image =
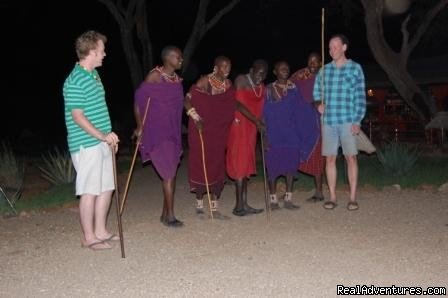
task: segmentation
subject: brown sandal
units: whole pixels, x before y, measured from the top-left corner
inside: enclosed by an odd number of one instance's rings
[[[98,247],[98,245],[103,245],[107,244],[103,241],[97,241],[90,244],[87,244],[81,243],[81,247],[90,249],[95,251],[98,250],[105,250],[113,248],[111,247],[104,246],[102,247]]]
[[[324,209],[331,210],[332,210],[337,207],[337,203],[336,203],[332,201],[328,201],[323,204]]]
[[[347,205],[347,210],[352,211],[358,210],[359,208],[359,206],[357,202],[349,202]]]

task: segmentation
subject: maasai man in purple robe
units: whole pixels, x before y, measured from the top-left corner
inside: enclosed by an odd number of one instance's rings
[[[322,154],[322,142],[320,122],[320,115],[316,109],[314,121],[319,124],[317,128],[318,129],[319,137],[309,158],[299,166],[299,171],[307,174],[313,176],[315,185],[315,192],[311,197],[307,199],[307,202],[318,202],[324,200],[322,189],[322,183],[325,164],[325,158]],[[308,60],[307,67],[300,69],[290,76],[290,80],[296,84],[306,101],[314,105],[313,89],[316,75],[321,66],[322,61],[320,54],[314,52],[309,55]]]
[[[289,209],[295,209],[299,208],[292,200],[293,179],[297,171],[297,166],[303,161],[307,160],[318,137],[317,123],[311,120],[315,112],[313,106],[305,101],[297,87],[292,81],[288,80],[290,70],[288,63],[282,61],[275,64],[274,73],[276,77],[276,81],[268,85],[266,95],[263,114],[267,129],[266,152],[266,163],[269,186],[271,207],[274,210],[280,208],[276,193],[276,181],[279,176],[286,176],[286,193],[284,199],[284,208]]]
[[[185,99],[185,108],[189,117],[188,138],[189,147],[188,166],[188,173],[190,185],[190,190],[196,194],[196,213],[201,216],[204,212],[203,196],[206,192],[207,184],[205,180],[202,155],[204,153],[208,184],[212,199],[211,206],[214,218],[221,219],[228,219],[229,217],[222,214],[218,211],[218,201],[226,179],[226,150],[230,128],[237,110],[254,123],[260,129],[263,125],[246,107],[235,98],[235,91],[230,80],[227,78],[231,69],[231,62],[229,58],[220,56],[215,59],[213,72],[200,78],[191,88]],[[204,152],[202,151],[200,133],[202,134],[204,143]]]
[[[163,224],[170,227],[179,227],[183,225],[182,221],[177,220],[174,214],[174,198],[176,173],[182,152],[181,133],[181,122],[183,106],[183,89],[181,79],[174,71],[180,69],[183,60],[181,51],[177,47],[167,46],[162,51],[162,55],[163,66],[152,69],[135,93],[135,109],[134,109],[137,126],[135,133],[136,136],[142,134],[141,142],[139,146],[142,162],[151,161],[162,180],[164,199],[162,215],[160,219]],[[143,124],[143,120],[146,108],[149,101],[149,109]]]

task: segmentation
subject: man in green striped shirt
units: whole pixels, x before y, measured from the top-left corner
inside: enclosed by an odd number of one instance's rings
[[[113,150],[117,151],[119,139],[116,134],[111,131],[111,123],[105,99],[105,92],[98,73],[95,68],[100,67],[105,56],[105,50],[106,36],[94,31],[87,31],[77,38],[75,45],[78,61],[64,83],[63,90],[68,143],[73,163],[77,173],[76,182],[76,194],[80,196],[80,221],[84,236],[81,242],[83,247],[87,247],[94,250],[111,248],[109,241],[119,240],[118,236],[112,234],[106,230],[107,217],[113,192],[115,188],[113,173]]]

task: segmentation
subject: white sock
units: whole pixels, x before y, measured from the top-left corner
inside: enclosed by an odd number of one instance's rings
[[[275,194],[271,194],[270,197],[270,202],[273,203],[278,203],[277,195]]]
[[[285,195],[284,200],[288,202],[290,202],[292,199],[292,192],[286,192]]]

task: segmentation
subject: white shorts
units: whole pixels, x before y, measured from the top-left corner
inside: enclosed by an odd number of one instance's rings
[[[93,195],[99,195],[103,192],[113,190],[115,189],[112,154],[110,147],[104,142],[91,147],[85,148],[81,146],[80,151],[71,155],[74,167],[76,171],[76,195],[90,194]]]

